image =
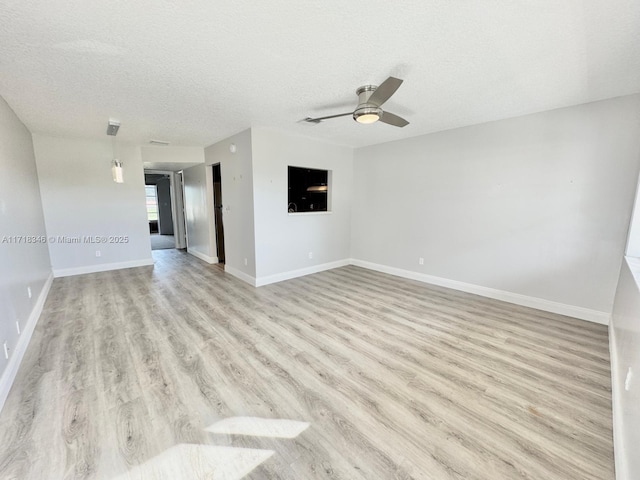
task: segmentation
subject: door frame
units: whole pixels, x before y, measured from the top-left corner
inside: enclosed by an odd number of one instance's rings
[[[181,191],[176,192],[177,184],[176,176],[178,172],[167,170],[149,169],[145,169],[144,174],[161,174],[169,176],[170,184],[170,191],[172,214],[172,218],[174,229],[175,248],[179,249],[183,249],[187,247],[186,231],[184,213],[184,183],[182,175],[182,170],[178,171],[181,175],[182,181],[179,186]]]
[[[224,199],[222,196],[222,173],[221,162],[210,164],[211,182],[211,191],[213,206],[212,212],[213,214],[213,225],[214,241],[212,242],[215,246],[215,255],[218,259],[218,263],[226,264],[226,256],[227,258],[224,231]],[[222,259],[218,256],[219,250],[218,240],[219,226],[216,220],[216,212],[217,212],[215,204],[215,184],[213,172],[216,167],[220,170],[220,196],[221,206],[220,210],[221,230],[223,257]]]

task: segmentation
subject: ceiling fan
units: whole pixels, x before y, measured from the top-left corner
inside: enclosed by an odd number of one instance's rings
[[[380,108],[397,90],[404,81],[394,77],[388,77],[380,86],[370,85],[364,85],[357,89],[355,93],[359,96],[358,104],[353,112],[351,112],[315,118],[308,117],[303,120],[306,122],[317,124],[324,120],[352,115],[354,120],[360,123],[369,124],[378,121],[398,127],[403,127],[409,124],[408,121],[392,113],[384,111]]]

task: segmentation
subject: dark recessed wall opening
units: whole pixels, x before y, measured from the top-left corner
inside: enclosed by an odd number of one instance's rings
[[[329,174],[328,170],[323,170],[289,166],[288,169],[288,213],[303,212],[328,211],[329,186],[328,182]]]

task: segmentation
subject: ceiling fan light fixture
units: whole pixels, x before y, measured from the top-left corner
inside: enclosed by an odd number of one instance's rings
[[[403,80],[393,77],[388,77],[383,83],[378,86],[372,85],[366,85],[359,87],[356,91],[358,98],[358,103],[355,111],[314,118],[308,117],[302,121],[314,124],[318,124],[325,120],[349,116],[351,115],[356,122],[363,124],[370,124],[379,121],[386,124],[401,128],[406,126],[410,123],[401,117],[387,111],[383,111],[380,107],[396,92],[403,82]]]
[[[377,122],[380,118],[382,113],[381,109],[377,107],[364,107],[357,109],[353,114],[353,119],[359,123],[365,124],[369,124]]]

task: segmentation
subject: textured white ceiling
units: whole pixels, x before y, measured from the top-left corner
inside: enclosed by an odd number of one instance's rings
[[[386,0],[261,1],[169,0],[0,0],[0,93],[33,132],[70,136],[104,138],[108,117],[122,121],[118,140],[147,144],[150,139],[168,140],[174,145],[207,145],[252,126],[271,126],[348,145],[361,146],[632,93],[640,91],[640,2],[636,0],[520,0],[405,0],[397,3]],[[355,89],[365,83],[379,83],[392,74],[406,81],[385,108],[408,119],[412,123],[403,129],[381,124],[359,125],[347,116],[317,125],[298,123],[302,118],[349,111],[356,105]]]

